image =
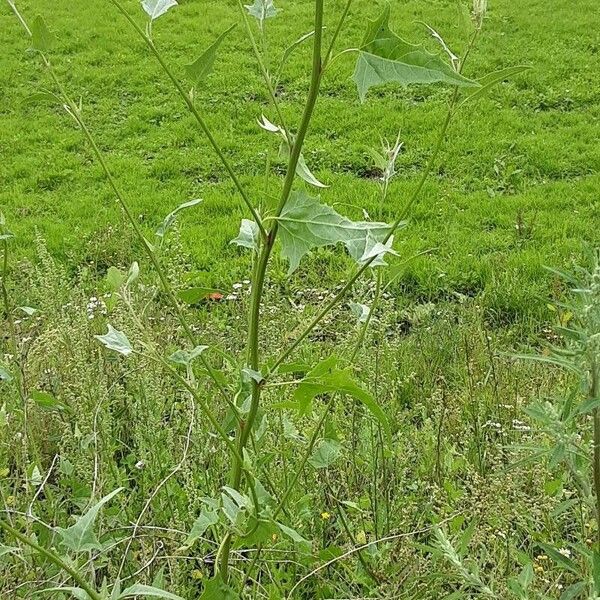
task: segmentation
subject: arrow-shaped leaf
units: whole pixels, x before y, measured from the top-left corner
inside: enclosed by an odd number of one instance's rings
[[[94,524],[101,508],[122,490],[122,488],[118,488],[103,498],[95,504],[85,513],[79,517],[74,525],[68,528],[63,528],[57,527],[56,531],[62,539],[62,542],[66,547],[75,552],[80,552],[103,548],[98,540],[94,531]]]
[[[142,0],[142,6],[143,8],[149,16],[151,21],[153,21],[164,14],[173,7],[178,4],[176,0]]]
[[[186,66],[186,70],[189,76],[194,82],[196,85],[207,76],[210,74],[214,66],[218,49],[223,41],[227,36],[237,25],[234,24],[219,36],[216,41],[211,44],[200,56],[196,61]]]
[[[42,17],[38,15],[33,21],[31,29],[31,36],[32,48],[40,52],[48,52],[51,48],[55,39],[53,34],[51,33]]]
[[[388,4],[378,19],[369,22],[366,34],[362,43],[354,75],[361,101],[365,100],[368,90],[372,87],[393,82],[400,83],[401,85],[443,83],[459,86],[472,87],[479,87],[480,84],[462,76],[438,56],[427,51],[423,46],[411,44],[403,40],[389,29],[390,8]]]

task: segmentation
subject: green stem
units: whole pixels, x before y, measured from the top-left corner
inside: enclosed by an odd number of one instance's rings
[[[323,63],[323,69],[325,70],[328,66],[338,38],[340,34],[346,19],[349,13],[353,0],[348,0],[339,21],[325,56]]]
[[[323,0],[315,0],[315,30],[311,82],[305,107],[297,135],[292,145],[287,173],[273,224],[261,248],[255,271],[255,279],[252,283],[252,294],[249,318],[248,347],[247,355],[249,367],[257,372],[260,368],[260,354],[259,350],[260,330],[260,310],[262,303],[267,268],[278,231],[278,223],[276,219],[281,213],[291,194],[297,166],[312,117],[318,96],[322,74],[322,39],[323,17]],[[251,406],[246,420],[240,423],[238,433],[238,454],[243,455],[259,409],[262,388],[262,384],[253,380]],[[228,582],[228,573],[232,534],[227,532],[219,550],[219,559],[218,570],[223,580]],[[234,489],[239,490],[242,477],[243,463],[235,457],[232,467],[230,485]]]
[[[248,19],[247,12],[243,5],[242,0],[238,0],[238,6],[240,10],[247,34],[250,40],[256,60],[257,60],[260,70],[266,85],[273,105],[277,113],[278,117],[287,139],[289,140],[290,138],[289,132],[276,95],[271,78],[255,39]],[[263,37],[264,41],[264,32],[261,32]]]
[[[254,207],[249,197],[237,176],[232,166],[219,145],[204,119],[200,114],[189,94],[184,89],[182,85],[173,73],[154,44],[152,40],[123,7],[118,0],[109,0],[127,20],[146,44],[159,63],[163,70],[174,86],[186,104],[189,111],[193,115],[227,172],[257,224],[262,235],[264,238],[267,234],[259,214]]]
[[[41,546],[26,536],[21,533],[3,520],[0,520],[0,529],[2,529],[7,533],[28,546],[52,562],[67,573],[80,588],[85,591],[91,600],[102,600],[101,595],[92,588],[80,574],[58,555],[52,551]]]

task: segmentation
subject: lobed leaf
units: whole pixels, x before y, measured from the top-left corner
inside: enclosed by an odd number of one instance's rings
[[[438,56],[427,51],[423,46],[410,44],[396,35],[389,28],[390,7],[388,4],[379,18],[369,22],[360,50],[354,74],[354,79],[357,86],[360,99],[364,101],[370,88],[388,83],[395,82],[402,85],[443,83],[466,87],[480,87],[479,83],[466,78],[460,74]]]
[[[332,208],[320,202],[318,198],[312,198],[302,191],[292,193],[278,220],[281,232],[282,254],[289,262],[288,274],[293,273],[299,265],[301,259],[311,250],[315,248],[343,243],[352,257],[360,263],[374,251],[381,251],[377,244],[381,244],[391,229],[386,223],[362,222],[355,222],[339,214]],[[390,247],[385,247],[384,251],[390,251]]]
[[[245,7],[248,11],[250,15],[254,16],[258,20],[261,30],[264,26],[264,21],[269,18],[274,18],[278,14],[279,10],[274,5],[273,0],[254,0],[254,4],[250,5],[245,5]]]

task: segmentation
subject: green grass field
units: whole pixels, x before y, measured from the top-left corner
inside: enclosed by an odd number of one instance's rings
[[[595,2],[579,0],[566,8],[537,0],[524,5],[503,0],[491,3],[486,33],[473,55],[467,74],[476,76],[504,66],[527,63],[533,67],[466,111],[452,129],[440,166],[411,217],[412,226],[399,242],[403,254],[437,247],[432,256],[412,267],[411,292],[428,298],[443,292],[487,293],[500,310],[530,309],[547,289],[541,265],[563,266],[578,259],[584,246],[598,242],[597,228],[590,225],[598,218],[598,109],[600,55],[598,34],[588,20]],[[246,271],[244,261],[231,268],[238,251],[230,244],[244,210],[214,154],[162,74],[126,24],[105,1],[79,9],[73,3],[59,0],[51,4],[23,2],[22,10],[31,15],[42,13],[59,37],[53,61],[73,96],[82,98],[85,114],[140,219],[151,232],[167,213],[183,201],[201,196],[205,203],[184,221],[183,244],[198,269],[209,272],[212,285],[226,288]],[[84,263],[102,267],[129,262],[133,239],[79,133],[60,109],[26,102],[34,92],[49,85],[16,22],[5,7],[0,30],[4,66],[0,75],[2,146],[0,203],[18,237],[20,252],[30,254],[36,231],[47,240],[51,253],[73,268]],[[377,206],[377,189],[369,175],[374,169],[367,149],[379,147],[381,137],[394,140],[399,130],[405,145],[386,214],[397,212],[413,188],[432,145],[443,114],[447,92],[441,88],[396,88],[384,95],[373,92],[362,108],[351,80],[352,62],[342,58],[327,77],[307,144],[309,165],[331,188],[323,192],[323,200],[353,215]],[[271,116],[266,95],[241,28],[224,46],[215,73],[199,91],[199,103],[234,165],[255,196],[260,194],[267,153],[277,169],[277,143],[256,126],[261,113]],[[236,20],[236,12],[224,2],[183,2],[177,17],[166,16],[155,34],[179,72],[212,38]],[[457,37],[454,3],[441,2],[405,2],[393,15],[395,29],[412,39],[424,39],[422,20],[442,32],[452,46]],[[279,90],[284,113],[293,123],[308,85],[307,47],[291,60]],[[270,52],[275,57],[300,34],[310,30],[310,4],[290,3],[279,23],[271,28]],[[360,41],[362,22],[377,13],[375,6],[360,2],[354,10],[359,15],[343,35],[349,47]]]
[[[251,569],[232,598],[485,598],[512,599],[587,598],[574,572],[547,548],[570,548],[575,559],[597,534],[591,511],[577,493],[574,471],[531,459],[540,448],[553,450],[546,426],[536,426],[522,410],[534,401],[566,395],[578,383],[555,368],[511,360],[509,352],[536,352],[574,318],[570,310],[552,306],[566,299],[566,286],[544,266],[570,271],[600,245],[600,19],[596,0],[490,0],[483,32],[469,60],[465,75],[475,78],[513,64],[531,66],[465,109],[450,127],[439,161],[395,242],[399,275],[386,292],[353,370],[393,423],[393,443],[389,448],[363,409],[339,402],[326,426],[326,438],[340,444],[341,459],[331,468],[304,472],[285,517],[311,546],[291,544],[284,530],[268,531],[268,543],[250,536],[250,550],[236,547],[235,567]],[[41,546],[57,548],[52,526],[68,527],[92,500],[124,487],[102,519],[102,546],[71,560],[99,590],[103,580],[157,585],[186,598],[226,598],[222,590],[209,597],[206,582],[213,574],[218,536],[214,522],[194,543],[184,544],[206,496],[220,493],[230,465],[212,428],[182,388],[140,354],[126,364],[102,352],[93,338],[115,323],[139,346],[172,354],[184,339],[158,288],[153,270],[79,129],[63,109],[34,94],[54,87],[8,4],[0,4],[0,208],[11,231],[8,284],[11,305],[35,307],[35,317],[6,307],[0,333],[0,359],[19,361],[17,383],[0,380],[0,512]],[[209,360],[229,378],[239,376],[231,361],[243,359],[251,264],[247,253],[231,243],[248,212],[198,125],[134,31],[108,0],[18,0],[17,5],[29,22],[40,13],[58,39],[49,59],[71,96],[81,100],[85,119],[147,237],[182,203],[200,197],[204,202],[182,214],[161,258],[176,291],[200,285],[236,295],[235,301],[196,303],[185,314],[216,351]],[[440,85],[374,88],[362,106],[352,79],[353,59],[342,55],[327,71],[303,152],[313,173],[330,187],[319,192],[323,201],[354,220],[378,213],[380,176],[370,151],[400,135],[403,145],[382,218],[391,223],[404,208],[431,154],[452,90]],[[238,26],[220,48],[214,72],[196,91],[197,106],[256,204],[272,209],[287,169],[275,139],[257,125],[261,115],[277,120],[242,26]],[[271,361],[304,327],[354,267],[342,250],[318,249],[287,279],[287,264],[275,252],[268,281],[262,353]],[[265,434],[256,442],[265,495],[287,487],[325,402],[301,417],[282,409],[290,382],[266,390]],[[183,81],[186,66],[239,17],[235,1],[184,0],[154,24],[154,40]],[[51,561],[0,534],[0,598],[31,598],[35,590],[73,584]],[[393,30],[438,52],[423,23],[435,28],[460,57],[465,48],[454,0],[391,2]],[[334,352],[352,354],[357,331],[345,303],[314,331],[294,358],[310,366]],[[312,26],[314,2],[279,0],[280,16],[269,21],[267,55],[272,61]],[[310,80],[309,42],[291,56],[276,90],[283,116],[297,128]],[[359,45],[367,21],[380,14],[385,2],[357,0],[339,39],[340,49]],[[111,266],[126,271],[134,259],[140,262],[142,283],[131,302],[108,298]],[[201,380],[198,388],[226,425],[232,420],[213,387]],[[330,35],[346,2],[328,0],[325,36]],[[374,282],[367,276],[352,295],[356,302],[372,299]],[[398,537],[340,560],[349,549],[392,534]],[[520,597],[510,580],[531,571],[534,581]],[[56,411],[34,397],[47,392],[66,406]],[[137,0],[122,2],[141,24],[144,17]],[[106,299],[105,315],[90,307],[90,297]],[[135,522],[140,527],[125,551],[123,543]],[[588,433],[582,432],[581,453],[592,448]],[[50,591],[44,596],[62,600],[68,593]],[[432,535],[432,523],[441,523],[444,533]]]

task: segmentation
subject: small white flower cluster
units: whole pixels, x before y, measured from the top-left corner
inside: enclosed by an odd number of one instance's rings
[[[246,279],[241,282],[235,283],[232,286],[233,290],[230,294],[225,297],[225,300],[230,301],[235,301],[239,299],[239,294],[244,292],[248,295],[251,291],[251,281]]]
[[[512,426],[513,430],[526,432],[531,431],[531,427],[524,422],[517,419],[513,419],[512,422]]]
[[[106,305],[103,299],[93,296],[89,300],[87,306],[87,315],[89,320],[93,320],[97,315],[107,316],[108,313]]]

